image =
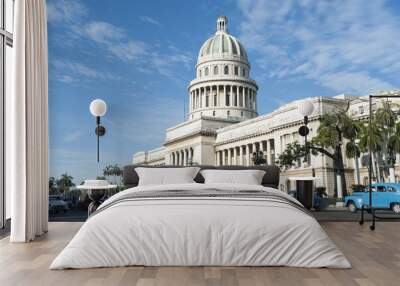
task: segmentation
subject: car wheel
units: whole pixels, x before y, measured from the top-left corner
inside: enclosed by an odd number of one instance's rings
[[[349,202],[348,205],[348,209],[351,213],[355,213],[357,212],[357,208],[355,204],[353,203],[355,202]]]
[[[392,211],[397,214],[400,214],[400,204],[398,203],[393,203],[391,207]]]

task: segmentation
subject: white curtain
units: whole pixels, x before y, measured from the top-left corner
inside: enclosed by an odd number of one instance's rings
[[[26,242],[30,241],[46,232],[48,228],[48,64],[46,7],[45,0],[15,0],[14,50],[13,91],[10,101],[10,110],[6,111],[7,129],[7,136],[12,136],[6,141],[11,142],[6,148],[9,155],[6,159],[7,168],[10,168],[8,174],[9,185],[11,189],[11,233],[10,242]]]

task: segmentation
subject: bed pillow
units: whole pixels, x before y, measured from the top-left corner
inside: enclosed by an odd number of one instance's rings
[[[171,184],[175,184],[194,183],[194,179],[201,168],[196,167],[174,168],[153,168],[139,167],[134,169],[137,173],[139,178],[138,186],[159,185]]]
[[[225,170],[207,169],[200,172],[204,178],[206,184],[211,183],[227,183],[240,184],[257,185],[261,185],[263,178],[265,174],[265,171],[259,170]]]

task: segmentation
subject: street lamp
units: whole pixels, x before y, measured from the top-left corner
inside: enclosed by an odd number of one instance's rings
[[[308,124],[308,116],[310,116],[314,110],[314,105],[312,101],[310,100],[304,100],[303,102],[302,100],[298,106],[299,113],[304,117],[304,125],[299,128],[299,134],[305,138],[305,144],[306,158],[305,156],[306,159],[308,155],[307,136],[309,134],[309,130],[307,126]]]
[[[105,127],[101,126],[100,123],[100,117],[104,116],[107,110],[107,106],[105,102],[103,100],[99,99],[94,99],[90,104],[90,111],[92,115],[96,117],[96,127],[95,132],[97,136],[97,162],[99,162],[99,137],[104,135],[106,131]]]

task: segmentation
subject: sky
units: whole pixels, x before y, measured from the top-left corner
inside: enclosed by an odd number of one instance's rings
[[[215,33],[216,19],[219,15],[228,16],[228,32],[238,38],[247,51],[251,65],[251,76],[258,84],[258,114],[265,114],[295,99],[317,96],[333,96],[343,93],[362,95],[383,90],[391,90],[400,88],[400,1],[331,0],[200,0],[139,1],[119,0],[48,0],[49,81],[50,175],[56,177],[65,172],[73,176],[76,183],[99,176],[106,165],[117,163],[121,166],[131,163],[133,154],[139,151],[161,147],[165,138],[165,129],[184,121],[188,99],[187,86],[195,76],[194,68],[201,45]],[[96,161],[95,118],[89,113],[89,103],[98,97],[107,102],[108,110],[102,121],[107,133],[100,140],[100,165]]]

